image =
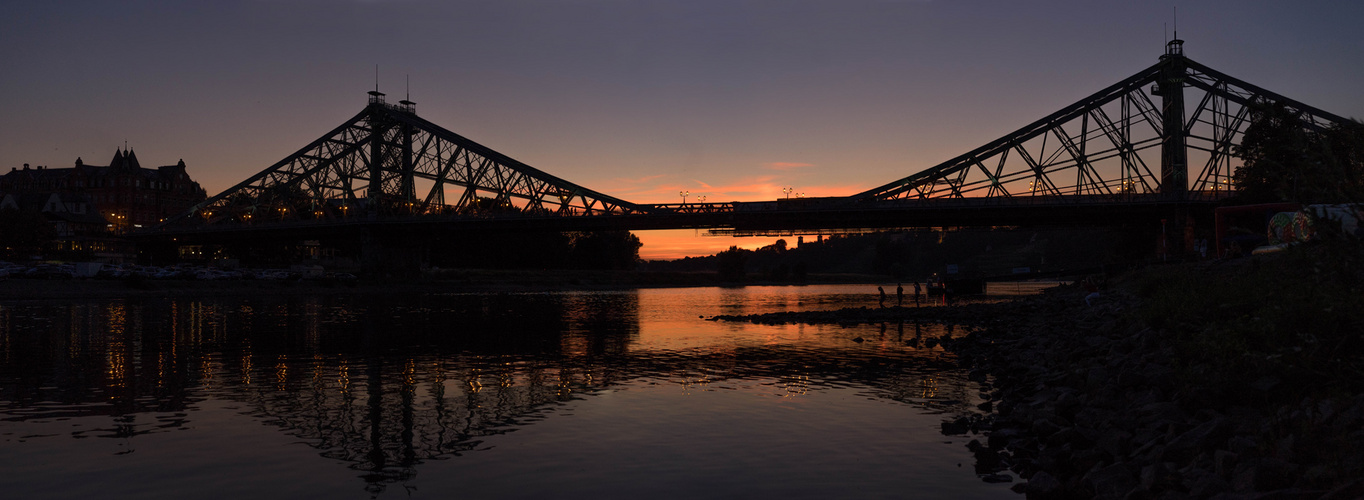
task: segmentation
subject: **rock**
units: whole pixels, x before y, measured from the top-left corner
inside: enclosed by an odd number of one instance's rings
[[[1283,489],[1292,486],[1296,478],[1296,471],[1297,467],[1282,460],[1274,458],[1267,458],[1243,464],[1238,467],[1231,485],[1238,491],[1269,491]]]
[[[1028,499],[1037,499],[1044,500],[1058,497],[1062,493],[1063,483],[1052,475],[1044,471],[1039,471],[1031,476],[1028,481],[1026,490]]]
[[[999,452],[981,446],[973,450],[976,462],[975,469],[978,474],[996,473],[1006,468],[1002,463],[1002,457]]]
[[[1229,451],[1239,456],[1259,456],[1259,447],[1255,440],[1245,436],[1236,436],[1228,440],[1227,445]]]
[[[1317,413],[1317,419],[1318,423],[1325,423],[1330,421],[1336,414],[1336,407],[1334,403],[1331,399],[1323,399],[1317,403],[1316,407]]]
[[[1130,446],[1131,434],[1122,430],[1117,430],[1102,433],[1096,441],[1096,447],[1115,458],[1127,456]]]
[[[1002,428],[991,432],[987,439],[987,444],[991,449],[1000,450],[1008,446],[1010,442],[1016,438],[1021,436],[1021,431],[1015,428]]]
[[[1219,416],[1177,436],[1166,444],[1163,460],[1181,462],[1186,461],[1196,455],[1204,448],[1212,444],[1219,436],[1226,425],[1226,419]]]
[[[1149,417],[1156,420],[1181,420],[1185,418],[1185,413],[1176,402],[1162,401],[1144,405],[1136,409],[1137,413],[1142,416]]]
[[[1050,447],[1060,447],[1066,444],[1072,444],[1072,448],[1086,448],[1090,445],[1086,441],[1085,436],[1073,427],[1067,427],[1053,434],[1046,439],[1046,444]]]
[[[968,442],[966,446],[968,450],[974,453],[984,448],[984,447],[980,441],[976,439],[972,439],[972,440]]]
[[[1031,430],[1034,435],[1040,438],[1044,438],[1052,435],[1061,430],[1061,427],[1054,422],[1048,419],[1040,419],[1033,422]]]
[[[1146,374],[1141,371],[1128,369],[1119,373],[1117,380],[1118,385],[1125,389],[1129,389],[1142,386],[1148,383],[1148,378]]]
[[[1234,474],[1239,458],[1237,454],[1226,450],[1216,450],[1213,455],[1214,471],[1219,477],[1225,480],[1231,480]]]
[[[1213,473],[1204,469],[1192,467],[1182,471],[1183,483],[1190,495],[1196,498],[1207,498],[1217,494],[1225,492],[1231,489],[1230,484]]]
[[[1264,376],[1249,384],[1250,388],[1263,392],[1269,392],[1280,384],[1280,380],[1278,378],[1270,376]]]
[[[950,422],[943,422],[941,425],[941,433],[944,435],[959,435],[966,434],[970,429],[970,421],[964,417],[960,417]]]
[[[1083,479],[1084,483],[1094,492],[1095,498],[1102,499],[1122,499],[1140,484],[1126,464],[1115,464],[1086,474]]]
[[[1092,390],[1095,390],[1108,385],[1112,383],[1112,377],[1105,368],[1097,367],[1089,370],[1086,380],[1086,387]]]
[[[996,413],[1001,416],[1010,416],[1013,412],[1014,406],[1006,401],[1000,401],[996,406]]]
[[[1157,492],[1168,490],[1176,487],[1181,484],[1181,475],[1167,464],[1158,462],[1147,466],[1142,469],[1139,478],[1139,483],[1142,488],[1148,491]]]
[[[1351,481],[1341,485],[1321,496],[1319,500],[1340,500],[1364,498],[1364,478]]]

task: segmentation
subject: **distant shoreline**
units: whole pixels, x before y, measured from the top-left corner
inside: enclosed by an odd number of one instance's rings
[[[714,273],[644,272],[632,271],[444,270],[434,277],[426,276],[409,280],[393,279],[380,281],[362,280],[223,280],[209,281],[174,279],[167,280],[85,279],[50,280],[15,278],[0,280],[0,302],[40,300],[75,300],[88,299],[178,296],[219,296],[264,295],[273,296],[417,293],[536,292],[614,290],[657,288],[732,286],[792,286],[846,284],[851,285],[894,282],[890,277],[846,274],[812,275],[802,282],[753,281],[738,283],[721,282]]]

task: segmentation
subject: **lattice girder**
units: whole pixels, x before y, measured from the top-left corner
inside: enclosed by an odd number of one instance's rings
[[[357,218],[430,216],[479,217],[603,216],[642,213],[647,209],[576,185],[528,166],[416,116],[410,107],[397,107],[373,100],[361,113],[299,151],[233,187],[200,204],[171,222],[193,219],[210,223],[256,224],[271,221],[340,221]]]
[[[1234,192],[1231,175],[1242,162],[1234,153],[1256,107],[1279,103],[1302,115],[1303,127],[1318,131],[1349,121],[1238,80],[1184,57],[1177,43],[1174,47],[1160,62],[1120,82],[984,146],[894,182],[849,197],[854,202],[888,201],[938,198],[1097,195],[1120,201],[1125,197],[1156,194],[1183,199],[1216,199]],[[1162,97],[1160,105],[1150,95]],[[1182,181],[1185,185],[1162,185]],[[1185,109],[1185,102],[1197,104]]]

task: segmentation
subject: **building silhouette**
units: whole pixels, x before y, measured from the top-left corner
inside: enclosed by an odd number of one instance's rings
[[[186,210],[206,197],[205,190],[189,177],[183,159],[174,165],[151,168],[142,168],[133,150],[116,150],[108,166],[85,165],[79,157],[72,168],[31,168],[26,164],[23,169],[12,168],[10,172],[0,177],[0,192],[25,194],[35,192],[54,192],[83,194],[113,226],[117,234],[139,227],[148,227]]]
[[[151,227],[187,209],[206,198],[206,191],[188,175],[183,159],[174,165],[143,169],[132,150],[117,149],[107,166],[86,165],[79,157],[71,168],[30,167],[14,168],[0,177],[0,208],[41,213],[52,225],[57,236],[53,250],[64,252],[72,251],[117,252],[120,245],[111,244],[108,237],[124,234],[145,227]]]

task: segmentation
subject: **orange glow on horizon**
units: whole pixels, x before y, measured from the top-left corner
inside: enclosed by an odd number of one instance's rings
[[[616,179],[617,188],[603,192],[638,203],[679,203],[678,190],[690,191],[689,202],[696,202],[699,196],[705,196],[708,203],[736,201],[747,202],[772,201],[788,197],[783,188],[790,188],[790,198],[803,197],[828,197],[847,196],[869,189],[863,185],[825,186],[802,186],[786,176],[770,175],[744,177],[725,185],[710,185],[698,180],[692,180],[685,183],[666,182],[666,176],[655,175],[637,179]],[[669,260],[712,255],[734,246],[751,250],[773,244],[780,239],[785,239],[789,248],[796,248],[797,236],[775,237],[738,237],[710,236],[703,230],[685,230],[634,231],[643,244],[639,252],[643,260]],[[772,163],[763,166],[773,170],[804,169],[814,165],[793,163]]]
[[[673,260],[688,257],[710,256],[733,246],[751,250],[774,244],[778,239],[785,239],[790,249],[796,246],[796,236],[780,237],[740,237],[710,236],[704,231],[685,229],[681,230],[633,231],[643,244],[639,251],[640,257],[645,260]]]
[[[869,186],[861,184],[833,185],[808,185],[809,175],[820,167],[814,164],[791,162],[768,162],[755,167],[743,167],[745,171],[759,170],[773,172],[727,179],[720,184],[712,184],[700,179],[682,177],[672,174],[651,175],[638,178],[615,178],[596,186],[600,192],[636,203],[676,203],[680,201],[679,192],[688,191],[692,202],[699,196],[706,196],[708,202],[755,201],[768,201],[787,197],[784,188],[790,188],[790,197],[802,196],[807,197],[846,196],[866,190]]]

